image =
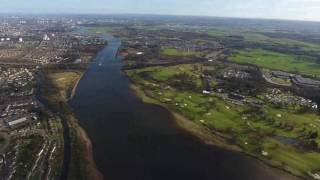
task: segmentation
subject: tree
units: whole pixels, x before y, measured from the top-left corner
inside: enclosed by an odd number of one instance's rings
[[[314,132],[312,132],[310,133],[308,138],[311,139],[316,139],[318,136],[318,132],[316,131]]]
[[[170,85],[175,88],[179,90],[192,91],[197,90],[197,87],[196,78],[193,76],[184,72],[185,73],[180,73],[173,76],[168,80]]]

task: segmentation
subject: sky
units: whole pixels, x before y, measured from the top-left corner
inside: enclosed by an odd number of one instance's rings
[[[88,14],[154,14],[183,15],[210,16],[223,17],[259,18],[274,19],[286,19],[303,20],[320,21],[320,0],[0,0],[0,13],[28,13],[41,14],[45,13]]]

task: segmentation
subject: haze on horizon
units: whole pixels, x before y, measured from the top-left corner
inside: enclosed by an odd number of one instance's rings
[[[255,18],[278,19],[303,20],[320,21],[320,0],[197,0],[199,1],[191,0],[92,0],[88,1],[78,0],[13,0],[0,0],[1,6],[0,13],[30,13],[41,14],[46,13],[87,14],[152,14],[175,15],[188,15],[205,16],[228,17]]]

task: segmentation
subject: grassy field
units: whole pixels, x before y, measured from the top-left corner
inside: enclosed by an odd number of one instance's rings
[[[79,79],[82,75],[82,73],[78,72],[74,72],[70,71],[72,72],[65,72],[53,73],[49,75],[50,79],[52,79],[54,84],[60,91],[61,96],[66,99],[70,96],[72,90]]]
[[[284,38],[272,38],[257,32],[242,32],[241,34],[244,38],[245,42],[263,44],[277,46],[281,46],[291,48],[297,48],[297,47],[307,52],[316,52],[320,50],[320,45],[307,42],[290,39]]]
[[[135,83],[141,85],[148,96],[168,106],[172,110],[182,114],[196,123],[217,132],[222,133],[245,151],[250,154],[281,168],[300,175],[305,175],[310,171],[316,171],[320,170],[320,153],[300,149],[294,146],[280,142],[273,137],[279,136],[289,138],[299,139],[305,133],[316,130],[320,131],[320,120],[319,116],[312,112],[300,113],[293,110],[277,108],[265,103],[266,107],[262,112],[256,113],[251,107],[247,106],[236,105],[223,100],[216,94],[206,95],[201,93],[201,80],[194,65],[179,65],[181,66],[164,67],[153,67],[144,69],[128,71],[128,75],[132,78]],[[182,91],[172,87],[168,83],[173,76],[179,73],[187,73],[198,78],[196,81],[200,91]],[[294,126],[294,130],[289,130],[284,125]],[[269,155],[261,155],[264,150]],[[316,141],[320,142],[319,136]],[[304,132],[300,131],[304,128]]]
[[[276,83],[279,84],[288,86],[292,85],[291,81],[289,79],[285,79],[274,77],[272,77],[271,80]]]
[[[193,56],[198,54],[196,52],[192,52],[182,51],[175,48],[169,48],[165,47],[161,49],[161,53],[164,55],[171,56],[179,56],[177,57],[181,56],[179,57],[184,56]]]
[[[232,61],[240,63],[246,63],[255,64],[261,67],[270,69],[286,71],[293,72],[298,72],[302,74],[311,75],[315,75],[319,76],[320,74],[320,64],[318,64],[312,60],[310,59],[301,59],[295,56],[281,53],[278,53],[270,51],[259,49],[245,49],[243,50],[235,50],[230,58]]]
[[[240,29],[236,30],[225,29],[221,28],[217,28],[215,29],[211,29],[203,31],[200,32],[205,33],[213,37],[225,37],[233,35],[239,36],[243,36],[244,42],[249,43],[263,44],[267,45],[280,46],[291,48],[296,48],[298,47],[305,51],[310,52],[318,52],[320,49],[320,45],[308,42],[297,40],[285,38],[274,38],[264,35],[263,33],[267,32],[271,32],[276,33],[276,31],[272,31],[268,30],[264,31],[251,31]]]
[[[259,49],[251,49],[235,50],[233,55],[231,59],[237,62],[244,63],[249,63],[258,65],[262,67],[273,69],[295,72],[299,72],[303,74],[310,75],[320,75],[320,63],[315,62],[315,59],[317,59],[317,55],[320,50],[320,45],[315,43],[306,42],[302,40],[297,40],[278,37],[280,38],[274,38],[263,34],[263,31],[257,31],[237,30],[231,31],[227,29],[213,29],[205,31],[205,33],[211,36],[228,40],[228,36],[233,35],[239,36],[243,37],[243,47],[252,47],[253,44],[262,47],[267,47],[281,50],[281,53],[285,48],[289,52],[293,52],[298,51],[310,55],[310,57],[299,57],[292,54],[287,54],[279,53],[274,51],[270,51]]]

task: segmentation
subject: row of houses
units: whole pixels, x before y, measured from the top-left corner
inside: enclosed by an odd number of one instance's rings
[[[35,78],[32,70],[25,68],[5,68],[1,67],[0,78],[0,130],[11,130],[27,125],[32,122],[37,120],[37,116],[31,111],[38,106],[37,100],[32,96],[34,91],[33,85],[35,82]]]
[[[320,80],[317,80],[309,78],[301,77],[303,76],[295,74],[279,71],[272,71],[270,74],[274,77],[285,79],[290,79],[293,84],[298,86],[300,87],[315,88],[319,88],[320,91]]]

